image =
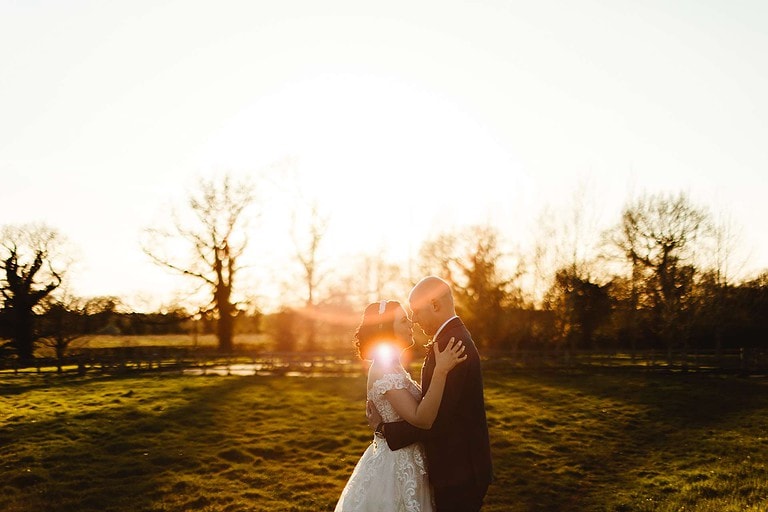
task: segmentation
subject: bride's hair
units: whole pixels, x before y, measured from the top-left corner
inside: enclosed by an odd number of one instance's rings
[[[355,343],[359,357],[364,360],[372,360],[372,352],[378,342],[385,341],[391,341],[395,339],[394,328],[394,314],[397,309],[402,307],[398,301],[391,300],[372,303],[367,306],[364,311],[362,320],[354,333]]]

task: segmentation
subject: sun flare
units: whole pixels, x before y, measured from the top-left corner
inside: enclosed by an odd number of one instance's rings
[[[391,363],[397,359],[397,352],[392,344],[388,342],[382,342],[375,347],[374,352],[374,361],[387,364]]]

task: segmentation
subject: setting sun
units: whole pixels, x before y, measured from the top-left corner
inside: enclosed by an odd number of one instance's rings
[[[434,192],[447,192],[456,184],[451,180],[472,168],[473,177],[462,184],[463,189],[478,196],[488,195],[487,182],[500,180],[512,197],[522,197],[529,188],[528,179],[520,172],[513,153],[498,143],[500,134],[494,132],[459,99],[439,95],[415,83],[385,74],[322,73],[292,82],[245,107],[223,123],[200,150],[199,159],[207,169],[252,169],[283,161],[280,174],[284,196],[274,197],[270,207],[278,211],[295,201],[296,186],[307,201],[315,201],[330,218],[329,243],[339,252],[384,248],[392,257],[401,260],[413,255],[421,241],[432,232],[454,225],[485,221],[491,217],[502,218],[513,211],[494,198],[469,203],[458,213],[449,203],[433,202],[427,209],[421,203]]]

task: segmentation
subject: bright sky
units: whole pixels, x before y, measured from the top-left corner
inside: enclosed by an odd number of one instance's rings
[[[602,223],[614,224],[625,201],[644,192],[687,192],[694,202],[730,218],[740,231],[739,249],[748,270],[768,267],[768,246],[764,226],[768,211],[768,3],[758,0],[475,1],[438,0],[373,2],[341,1],[0,0],[0,224],[44,221],[65,234],[80,251],[74,288],[84,295],[160,296],[176,285],[139,250],[140,232],[182,199],[198,177],[226,171],[246,175],[277,168],[297,174],[304,195],[317,201],[330,218],[325,257],[341,262],[350,254],[373,251],[395,259],[415,254],[422,239],[441,230],[490,220],[513,242],[528,239],[543,208],[567,204],[578,186],[586,182]],[[290,196],[270,193],[260,233],[269,239],[263,267],[273,273],[293,248],[279,232],[291,210]]]

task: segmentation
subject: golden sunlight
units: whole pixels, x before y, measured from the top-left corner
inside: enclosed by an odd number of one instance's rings
[[[489,218],[520,218],[519,212],[508,211],[514,205],[523,205],[528,179],[519,170],[514,157],[498,144],[498,139],[481,119],[476,119],[460,98],[440,95],[420,84],[389,75],[341,74],[330,73],[298,78],[284,84],[237,112],[212,132],[194,159],[210,169],[265,169],[277,162],[289,162],[270,174],[272,181],[279,182],[281,190],[269,197],[262,216],[270,221],[259,228],[273,243],[274,266],[292,260],[293,241],[287,237],[300,205],[316,204],[321,215],[329,220],[323,244],[324,257],[337,259],[349,254],[375,252],[392,261],[403,262],[415,257],[423,241],[439,231],[454,226],[483,222]],[[464,193],[487,199],[466,204],[459,213],[449,202],[432,202],[427,197],[442,197],[455,192],[454,177],[464,175],[471,168],[473,178],[460,184]],[[494,190],[505,190],[504,200],[489,196],[488,183],[495,183]]]
[[[398,355],[393,343],[389,342],[383,342],[378,344],[374,350],[374,360],[380,363],[389,364],[397,360]]]

